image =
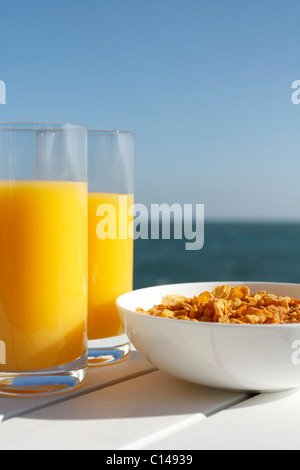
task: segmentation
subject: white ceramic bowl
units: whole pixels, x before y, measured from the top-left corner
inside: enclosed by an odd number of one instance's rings
[[[166,294],[178,294],[191,297],[205,291],[211,291],[216,285],[248,285],[252,294],[262,290],[278,295],[287,295],[300,300],[300,284],[265,283],[259,282],[222,282],[177,284],[145,288],[128,293],[118,298],[117,307],[127,333],[133,345],[148,361],[161,370],[179,378],[213,388],[232,391],[263,392],[277,391],[300,387],[300,324],[266,325],[251,325],[192,322],[152,316],[135,312],[138,307],[148,309],[159,303]]]

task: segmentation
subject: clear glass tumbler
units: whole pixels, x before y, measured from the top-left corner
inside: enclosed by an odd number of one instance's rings
[[[116,299],[121,295],[132,290],[133,284],[133,252],[134,248],[132,207],[134,202],[134,133],[117,131],[89,130],[88,135],[88,333],[89,365],[107,365],[123,359],[130,352],[130,343],[120,319],[115,305]]]
[[[39,395],[67,391],[80,385],[86,377],[88,364],[87,343],[87,127],[67,124],[0,123],[0,341],[0,394],[13,395]]]

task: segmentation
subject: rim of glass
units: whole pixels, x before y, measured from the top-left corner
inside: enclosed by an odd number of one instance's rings
[[[136,134],[132,131],[113,130],[97,129],[88,129],[88,132],[92,133],[107,134],[121,134],[134,135]]]
[[[33,131],[37,130],[41,131],[45,130],[46,131],[70,130],[87,130],[87,126],[82,124],[62,123],[58,122],[54,123],[48,122],[0,122],[0,130],[7,130],[14,131],[18,130],[29,131]]]

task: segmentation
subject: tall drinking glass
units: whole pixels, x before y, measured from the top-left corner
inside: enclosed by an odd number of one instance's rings
[[[130,352],[130,343],[122,325],[115,305],[116,299],[122,294],[132,290],[133,280],[133,241],[132,212],[134,185],[134,134],[130,132],[90,130],[88,134],[88,327],[89,365],[106,365],[121,360]]]
[[[87,129],[83,126],[64,124],[0,123],[0,394],[16,395],[50,394],[69,390],[81,384],[86,376],[88,360],[87,355]]]

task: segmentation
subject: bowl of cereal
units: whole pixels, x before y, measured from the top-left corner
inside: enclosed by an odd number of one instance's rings
[[[284,390],[300,387],[300,284],[252,282],[208,282],[165,285],[145,288],[130,292],[119,297],[116,304],[127,334],[134,347],[152,364],[159,369],[176,377],[212,388],[230,391],[242,391],[259,393]]]

